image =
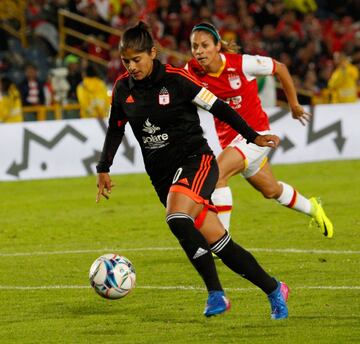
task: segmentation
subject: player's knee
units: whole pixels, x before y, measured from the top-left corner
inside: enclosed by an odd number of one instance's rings
[[[166,221],[170,229],[179,241],[185,240],[183,239],[187,237],[187,232],[188,232],[190,227],[191,229],[194,225],[194,221],[191,216],[188,215],[184,213],[172,213],[168,215],[167,214]]]
[[[226,171],[224,167],[223,169],[220,164],[219,166],[219,173],[218,180],[216,186],[217,187],[223,187],[227,186],[229,180],[232,176],[236,174],[235,172],[231,171]]]
[[[178,240],[180,244],[190,259],[196,259],[199,257],[194,254],[201,248],[203,253],[200,255],[210,254],[210,250],[208,245],[205,239],[199,231],[195,229],[194,225],[194,221],[189,215],[182,213],[172,213],[167,216],[166,220],[172,232]]]
[[[226,187],[228,184],[228,178],[224,176],[223,177],[220,173],[218,180],[216,184],[216,188]]]

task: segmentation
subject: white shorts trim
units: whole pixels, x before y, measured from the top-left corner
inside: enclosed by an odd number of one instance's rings
[[[251,143],[246,144],[246,139],[239,134],[232,141],[229,145],[229,147],[236,148],[239,152],[244,158],[245,162],[245,169],[242,173],[243,177],[248,178],[256,174],[263,166],[267,160],[267,156],[272,148],[268,147],[260,147],[255,144]],[[257,132],[262,135],[270,134],[269,130],[265,131]]]

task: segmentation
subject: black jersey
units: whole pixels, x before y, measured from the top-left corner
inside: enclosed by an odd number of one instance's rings
[[[155,59],[152,74],[143,80],[136,81],[127,73],[121,76],[114,85],[108,131],[100,161],[97,167],[98,172],[108,172],[113,159],[124,132],[125,123],[129,122],[142,151],[145,167],[152,180],[160,178],[166,174],[173,173],[182,161],[190,156],[212,152],[203,135],[197,110],[197,105],[212,112],[213,105],[217,101],[217,97],[203,87],[185,70],[162,64]],[[243,135],[252,141],[258,135],[240,118],[241,130]],[[239,124],[237,118],[235,124]]]

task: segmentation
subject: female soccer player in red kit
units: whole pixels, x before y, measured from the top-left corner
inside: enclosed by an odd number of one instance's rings
[[[258,94],[256,76],[275,75],[280,81],[285,92],[294,119],[298,120],[304,125],[310,118],[310,114],[306,112],[298,102],[295,86],[285,65],[269,57],[237,54],[238,46],[224,42],[213,25],[206,23],[201,23],[194,27],[190,38],[193,57],[186,66],[189,72],[209,90],[219,98],[225,101],[245,119],[250,127],[262,134],[270,134],[270,129],[268,117],[262,107]],[[214,118],[216,131],[223,150],[217,159],[220,171],[219,179],[212,197],[213,202],[219,213],[219,217],[225,228],[229,229],[232,206],[232,195],[228,183],[229,178],[237,174],[241,173],[252,186],[263,194],[265,198],[276,200],[282,205],[311,216],[326,238],[333,237],[333,225],[326,215],[321,205],[316,198],[306,198],[291,186],[284,182],[277,181],[271,170],[267,157],[270,150],[266,147],[259,147],[250,143],[248,145],[245,139],[224,122]]]

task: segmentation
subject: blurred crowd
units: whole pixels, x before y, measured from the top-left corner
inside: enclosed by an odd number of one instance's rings
[[[109,105],[106,95],[117,76],[124,71],[118,51],[119,36],[101,33],[97,28],[90,29],[77,22],[67,22],[68,26],[74,30],[108,43],[112,48],[108,51],[94,42],[85,42],[73,37],[68,39],[67,44],[109,62],[106,69],[96,66],[72,54],[68,55],[61,61],[57,58],[59,46],[58,17],[58,9],[66,9],[74,13],[121,30],[133,25],[140,19],[148,23],[156,40],[165,48],[190,56],[189,36],[194,25],[203,21],[214,23],[224,40],[233,41],[240,45],[243,53],[270,56],[285,64],[292,74],[303,104],[357,102],[360,91],[359,75],[360,63],[360,1],[348,0],[267,0],[179,0],[28,0],[26,14],[28,28],[35,38],[31,43],[34,50],[26,51],[13,49],[16,45],[7,33],[0,31],[0,62],[0,121],[19,120],[22,106],[59,103],[63,104],[79,102],[82,108],[81,117],[95,117],[107,115],[104,111]],[[186,60],[178,57],[163,55],[162,60],[177,66],[183,66]],[[93,100],[101,93],[100,100]]]

